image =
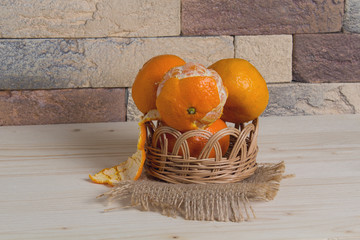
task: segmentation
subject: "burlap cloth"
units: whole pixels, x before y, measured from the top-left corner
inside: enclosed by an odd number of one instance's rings
[[[175,217],[179,215],[188,220],[213,221],[228,221],[239,222],[255,218],[255,213],[249,202],[256,201],[268,201],[274,199],[280,187],[280,181],[284,178],[285,162],[281,162],[276,164],[260,164],[254,174],[248,178],[237,183],[213,184],[175,184],[158,181],[145,176],[141,179],[136,181],[128,181],[120,182],[108,192],[101,195],[98,197],[105,197],[110,201],[118,201],[123,205],[127,207],[133,207],[147,211],[158,211],[167,216]]]

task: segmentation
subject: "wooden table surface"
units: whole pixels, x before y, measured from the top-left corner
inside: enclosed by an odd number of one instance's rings
[[[105,201],[97,200],[96,196],[109,190],[106,186],[91,183],[88,178],[88,174],[112,166],[125,159],[135,151],[137,136],[137,123],[109,123],[0,127],[0,239],[160,239],[288,239],[331,240],[360,239],[360,115],[336,115],[330,116],[280,117],[260,118],[259,149],[258,162],[274,162],[285,161],[287,173],[295,173],[296,177],[283,180],[278,194],[274,201],[253,204],[258,219],[246,222],[237,223],[186,221],[181,218],[168,218],[158,213],[127,209],[104,212],[103,210],[114,205],[107,206]]]

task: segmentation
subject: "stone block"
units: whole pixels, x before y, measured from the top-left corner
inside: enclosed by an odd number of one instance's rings
[[[325,82],[360,82],[360,34],[342,34],[305,34],[295,35],[294,40],[293,77],[295,81],[316,83]]]
[[[235,57],[246,59],[256,67],[268,83],[273,82],[291,82],[292,78],[292,35],[261,35],[257,36],[235,36]]]
[[[360,83],[339,83],[317,84],[295,83],[282,84],[269,84],[269,91],[270,95],[268,107],[262,115],[263,116],[280,116],[303,115],[343,114],[360,114]]]
[[[52,0],[36,1],[20,0],[14,1],[6,0],[0,2],[0,38],[73,38],[96,37],[109,37],[172,36],[180,34],[180,0],[78,0],[74,1],[68,0]]]
[[[132,89],[130,88],[128,89],[127,90],[128,92],[127,97],[127,110],[126,121],[134,121],[138,122],[140,121],[140,117],[143,115],[142,112],[140,112],[136,106],[132,97]]]
[[[12,90],[21,89],[38,89],[61,88],[84,87],[90,87],[89,76],[90,72],[98,72],[98,68],[87,55],[85,40],[38,39],[27,40],[25,39],[17,39],[15,40],[0,40],[0,89],[8,89]]]
[[[125,103],[125,89],[65,89],[63,90],[40,90],[30,91],[26,90],[22,91],[0,91],[0,125],[27,125],[77,123],[106,122],[110,122],[125,121],[126,110]]]
[[[248,0],[244,1],[234,0],[211,0],[207,1],[197,0],[182,0],[182,33],[185,35],[247,35],[270,34],[318,33],[339,32],[342,27],[342,18],[344,14],[344,0],[305,1],[291,0]]]
[[[345,31],[357,33],[360,33],[360,1],[356,0],[346,0],[345,3],[345,13],[343,26]]]
[[[117,38],[95,39],[32,39],[0,40],[0,89],[43,89],[89,87],[131,87],[137,72],[148,59],[159,54],[175,54],[187,61],[199,62],[207,66],[220,59],[234,56],[233,37],[218,37],[140,38]]]

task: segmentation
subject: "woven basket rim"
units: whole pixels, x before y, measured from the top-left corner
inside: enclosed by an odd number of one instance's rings
[[[152,122],[147,123],[147,138],[145,146],[147,154],[146,165],[147,173],[151,176],[164,181],[174,183],[222,183],[237,182],[252,175],[257,168],[256,157],[258,152],[257,139],[259,125],[258,118],[245,124],[237,124],[233,127],[230,126],[214,134],[204,130],[194,130],[182,133],[168,126],[162,126],[158,121],[156,125]],[[191,157],[186,139],[195,136],[201,136],[209,140],[202,150],[198,158]],[[221,148],[218,140],[227,135],[230,135],[230,146],[228,151],[224,155],[221,151]],[[166,133],[174,136],[176,140],[172,153],[168,153]],[[215,158],[209,158],[211,149],[215,149]],[[182,154],[179,155],[180,149]]]

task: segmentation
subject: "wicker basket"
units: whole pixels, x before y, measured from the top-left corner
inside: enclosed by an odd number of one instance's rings
[[[155,123],[151,122],[147,122],[147,135],[146,146],[147,156],[146,163],[147,173],[154,177],[170,183],[227,183],[240,181],[252,175],[257,167],[256,158],[258,150],[257,142],[258,128],[258,118],[246,124],[235,124],[235,127],[229,127],[221,130],[214,135],[204,130],[197,130],[189,131],[183,134],[172,128],[165,126],[161,126],[159,122]],[[198,158],[190,157],[189,148],[186,139],[196,135],[209,139]],[[227,135],[230,135],[230,146],[227,152],[223,154],[218,140]],[[177,139],[171,154],[168,150],[166,134],[171,134]],[[209,158],[210,151],[214,148],[215,152],[215,158]],[[177,155],[181,148],[183,156]]]

